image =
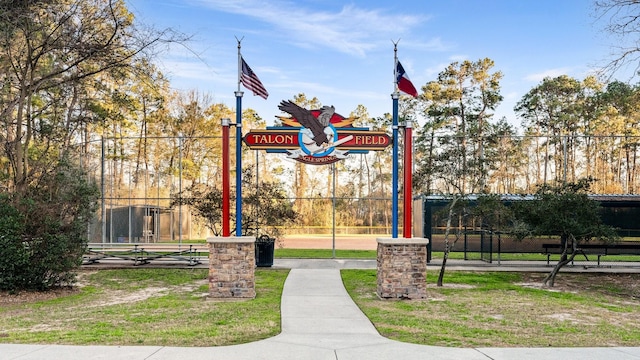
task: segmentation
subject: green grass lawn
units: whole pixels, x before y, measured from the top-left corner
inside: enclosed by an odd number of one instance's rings
[[[376,295],[376,270],[342,270],[342,276],[348,292],[382,335],[400,341],[431,345],[461,347],[539,347],[640,346],[640,329],[637,325],[640,320],[640,285],[637,276],[609,274],[560,274],[555,289],[540,288],[539,284],[544,274],[489,272],[447,272],[444,287],[428,286],[428,300],[420,301],[399,301],[380,300]],[[433,284],[437,275],[436,270],[428,272],[428,283]]]
[[[3,304],[0,308],[0,342],[11,343],[44,343],[67,344],[201,346],[229,345],[250,342],[274,336],[280,332],[280,299],[287,270],[256,270],[256,299],[244,301],[214,301],[208,299],[207,269],[124,269],[120,270],[103,270],[81,273],[82,286],[77,290],[70,292],[62,292],[56,298],[12,304]]]
[[[569,346],[640,346],[640,279],[637,275],[560,273],[553,290],[539,287],[544,273],[476,272],[447,271],[443,287],[434,287],[437,271],[434,267],[427,275],[427,299],[422,301],[380,300],[376,295],[376,270],[343,270],[342,275],[347,291],[384,336],[401,341],[430,345],[463,347],[480,346],[496,347]],[[274,336],[280,332],[280,305],[282,290],[288,271],[272,269],[256,269],[256,299],[240,301],[213,301],[208,298],[207,269],[164,269],[136,268],[117,270],[83,270],[80,275],[80,286],[74,289],[41,294],[0,295],[0,343],[133,345],[192,346],[216,346],[245,343]]]

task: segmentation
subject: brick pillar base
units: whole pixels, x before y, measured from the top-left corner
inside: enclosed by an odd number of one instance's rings
[[[422,238],[378,238],[377,255],[377,295],[382,299],[426,299],[426,294],[427,246],[430,240]]]
[[[255,238],[251,237],[212,237],[207,239],[209,246],[209,296],[212,298],[236,298],[240,299],[255,298]]]

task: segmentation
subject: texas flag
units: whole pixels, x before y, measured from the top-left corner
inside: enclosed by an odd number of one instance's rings
[[[418,93],[416,89],[410,80],[404,69],[398,60],[396,67],[396,78],[398,89],[403,92],[414,97],[418,97]]]

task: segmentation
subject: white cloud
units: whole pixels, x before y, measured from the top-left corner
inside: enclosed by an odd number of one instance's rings
[[[567,74],[569,73],[570,69],[568,68],[558,68],[554,69],[550,69],[540,72],[528,75],[523,78],[526,80],[532,82],[540,82],[546,78],[552,78]]]
[[[451,62],[462,62],[470,59],[468,55],[458,54],[456,55],[451,55],[449,58]]]
[[[221,71],[213,68],[201,61],[189,59],[169,58],[162,60],[158,60],[162,72],[172,78],[176,77],[188,79],[195,79],[203,81],[215,81],[232,82],[235,77],[230,75],[229,76],[229,71]]]
[[[502,95],[503,96],[505,101],[512,101],[512,102],[519,99],[521,95],[520,93],[515,91],[512,91]]]
[[[321,11],[303,7],[293,2],[281,0],[260,1],[256,0],[198,0],[198,4],[220,11],[247,16],[271,25],[282,36],[302,47],[309,47],[320,46],[333,49],[340,52],[358,56],[365,56],[367,52],[388,44],[388,40],[407,33],[427,19],[423,16],[406,14],[391,14],[382,9],[363,9],[349,4],[338,11]],[[437,42],[430,46],[438,46]]]
[[[448,51],[454,48],[456,46],[452,43],[447,43],[443,41],[440,37],[435,37],[426,41],[417,41],[413,39],[406,41],[401,41],[401,46],[416,50],[435,52],[443,52]]]
[[[433,80],[442,72],[448,68],[452,63],[457,62],[459,63],[469,59],[467,55],[452,55],[448,57],[449,62],[440,62],[434,65],[427,67],[422,73],[428,78],[433,78]]]

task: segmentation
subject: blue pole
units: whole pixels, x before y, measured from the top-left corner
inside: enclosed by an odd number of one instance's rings
[[[242,236],[242,101],[243,91],[235,91],[236,99],[236,236],[238,237]]]
[[[399,176],[398,161],[399,157],[398,124],[398,105],[399,93],[397,92],[392,93],[393,107],[392,114],[393,118],[392,129],[393,152],[392,153],[392,238],[398,238],[398,190]]]

